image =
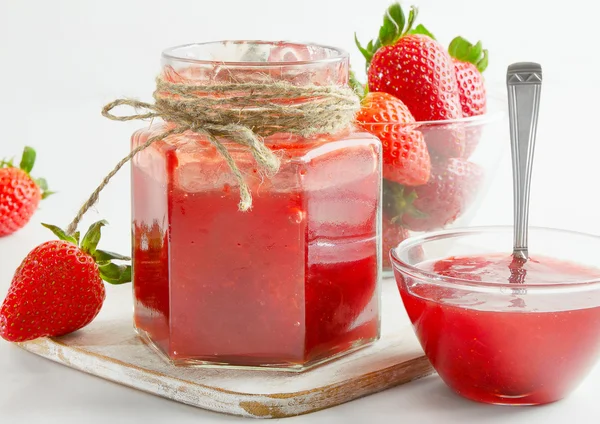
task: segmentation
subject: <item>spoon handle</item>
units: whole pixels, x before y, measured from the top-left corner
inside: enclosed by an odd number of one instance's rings
[[[514,204],[514,238],[513,255],[524,260],[528,260],[528,229],[530,185],[538,118],[542,77],[542,70],[540,64],[524,62],[510,65],[507,71],[507,80],[510,132],[512,156]]]

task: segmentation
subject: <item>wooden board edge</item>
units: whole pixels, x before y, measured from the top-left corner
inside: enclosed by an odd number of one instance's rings
[[[350,379],[312,390],[279,394],[255,394],[234,392],[180,379],[142,368],[111,358],[96,354],[46,338],[16,344],[24,350],[74,369],[145,392],[196,407],[225,414],[257,418],[283,418],[306,414],[331,407],[363,397],[433,374],[433,369],[425,356],[419,356],[408,361],[366,374],[356,379]]]
[[[240,406],[251,416],[257,418],[284,418],[311,413],[339,405],[407,383],[430,375],[434,373],[432,366],[425,356],[420,356],[408,361],[366,374],[356,379],[351,379],[326,386],[310,391],[294,393],[295,397],[291,399],[287,393],[284,397],[272,395],[262,402],[252,402],[240,401]],[[280,402],[285,399],[291,402]]]

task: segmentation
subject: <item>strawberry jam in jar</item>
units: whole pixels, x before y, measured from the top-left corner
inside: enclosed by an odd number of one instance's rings
[[[373,136],[349,126],[339,132],[306,137],[282,132],[264,137],[264,143],[281,160],[279,171],[272,176],[262,174],[248,148],[221,138],[252,193],[252,207],[246,211],[237,210],[240,194],[238,182],[220,153],[204,136],[192,131],[171,135],[140,152],[132,161],[134,326],[142,338],[175,365],[251,367],[301,371],[370,344],[380,337],[379,283],[380,279],[380,142]],[[190,82],[194,84],[253,83],[264,77],[296,85],[348,86],[348,54],[330,47],[284,43],[229,41],[175,47],[164,52],[162,77],[172,82]],[[168,122],[157,122],[133,135],[132,149],[174,125]],[[268,116],[276,127],[278,116]]]

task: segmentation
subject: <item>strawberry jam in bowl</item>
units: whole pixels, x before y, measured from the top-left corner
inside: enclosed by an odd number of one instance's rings
[[[512,253],[501,246],[512,246],[513,227],[487,227],[480,228],[445,230],[408,239],[389,252],[401,297],[416,334],[426,355],[441,378],[453,391],[466,398],[484,403],[514,405],[536,405],[549,403],[562,399],[576,389],[596,363],[600,353],[600,261],[597,254],[600,248],[600,237],[556,229],[530,228],[530,259],[525,262],[513,258]]]
[[[238,211],[239,185],[223,156],[205,137],[189,131],[172,135],[140,152],[132,161],[134,323],[139,335],[168,361],[176,365],[255,368],[302,371],[371,344],[379,338],[380,225],[381,197],[380,142],[375,136],[350,126],[336,133],[304,136],[276,131],[264,138],[264,143],[281,161],[278,172],[270,176],[262,175],[249,149],[222,138],[223,146],[236,163],[252,195],[252,209]],[[170,81],[202,85],[239,83],[241,88],[267,80],[299,86],[324,85],[348,88],[348,54],[336,48],[278,42],[230,41],[180,46],[164,52],[162,77]],[[170,127],[168,123],[157,123],[133,134],[132,149]],[[276,115],[264,115],[264,122],[281,129]],[[248,104],[248,109],[262,111],[261,104]]]
[[[363,86],[355,77],[352,84],[362,97],[362,107],[356,118],[361,128],[377,136],[382,142],[383,205],[382,228],[382,251],[387,251],[408,237],[426,232],[468,225],[481,205],[497,166],[506,125],[505,116],[506,100],[499,96],[490,95],[485,79],[489,53],[480,42],[472,43],[458,35],[447,43],[434,35],[436,28],[427,28],[420,22],[417,26],[416,17],[425,16],[426,11],[418,14],[415,5],[408,9],[395,2],[387,9],[378,36],[367,43],[356,42],[366,61],[366,82]],[[388,257],[383,257],[383,274],[391,276],[392,268]]]

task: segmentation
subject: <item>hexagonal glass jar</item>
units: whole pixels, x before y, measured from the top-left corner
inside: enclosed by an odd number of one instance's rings
[[[139,153],[132,161],[132,178],[134,319],[137,332],[166,359],[177,365],[252,367],[300,371],[370,344],[380,337],[379,283],[381,254],[379,250],[381,189],[380,144],[375,137],[350,127],[338,133],[307,138],[279,132],[263,140],[281,159],[281,168],[274,177],[262,176],[247,148],[221,139],[237,164],[251,189],[254,206],[247,212],[238,211],[239,191],[234,177],[218,151],[200,135],[190,132],[169,136]],[[348,83],[348,55],[339,49],[316,45],[247,41],[232,41],[180,46],[163,52],[163,76],[172,81],[191,81],[195,84],[226,82],[254,82],[265,76],[295,84],[344,85]],[[133,134],[132,149],[174,124],[158,122]]]

